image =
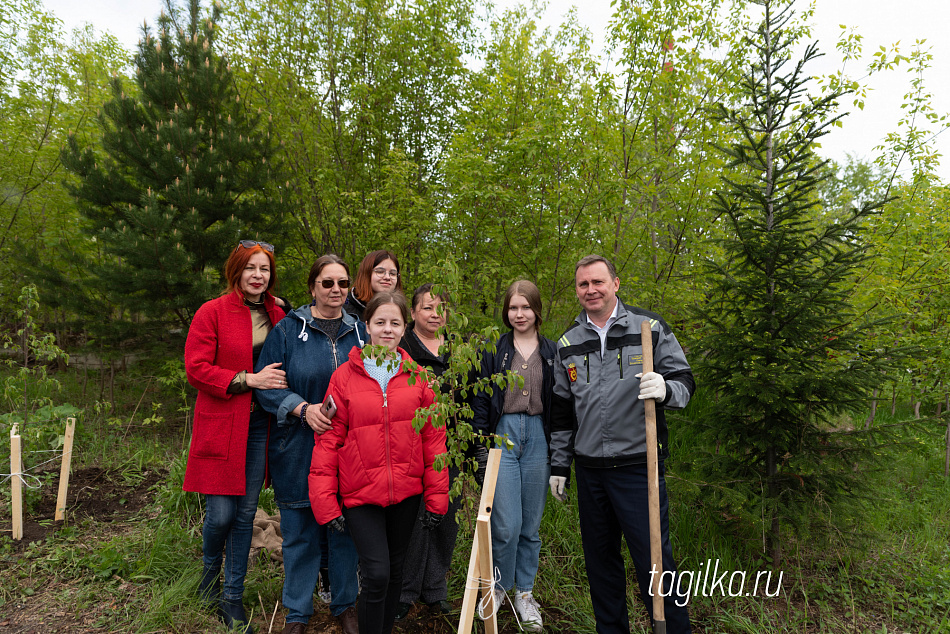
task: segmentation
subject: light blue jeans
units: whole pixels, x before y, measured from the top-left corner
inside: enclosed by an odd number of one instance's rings
[[[541,544],[539,529],[547,497],[549,474],[548,448],[541,417],[521,414],[503,414],[494,433],[506,437],[514,444],[511,450],[503,448],[491,516],[493,562],[500,575],[500,582],[505,591],[515,587],[518,592],[531,592],[538,569]]]
[[[203,545],[203,564],[205,568],[214,571],[220,570],[224,554],[224,582],[222,594],[225,599],[238,600],[242,598],[253,531],[253,523],[265,474],[266,451],[268,428],[268,414],[258,407],[250,418],[246,455],[244,495],[206,495],[206,513],[202,531]]]

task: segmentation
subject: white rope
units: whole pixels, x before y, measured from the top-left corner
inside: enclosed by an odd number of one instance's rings
[[[22,484],[29,489],[39,489],[42,485],[41,480],[36,476],[23,472],[18,473],[8,474],[0,474],[3,477],[0,483],[2,483],[14,477],[19,478]],[[31,478],[38,483],[34,486],[28,484],[25,478]]]
[[[495,592],[495,588],[501,588],[501,584],[500,569],[496,566],[494,569],[494,577],[490,578],[468,577],[466,581],[466,589],[487,590],[476,605],[476,610],[478,615],[483,621],[491,618],[497,614],[502,602],[496,599]],[[486,610],[490,599],[494,600],[493,611],[486,613]],[[502,589],[501,595],[510,602],[506,592]],[[518,618],[517,611],[513,610],[520,629],[520,621]]]
[[[5,482],[11,478],[18,477],[25,487],[32,489],[36,489],[41,488],[42,482],[38,477],[29,473],[46,464],[59,460],[67,455],[71,454],[71,452],[62,452],[58,456],[35,465],[29,469],[23,470],[18,473],[0,473],[0,483]],[[24,476],[35,480],[37,484],[33,487],[25,480]]]

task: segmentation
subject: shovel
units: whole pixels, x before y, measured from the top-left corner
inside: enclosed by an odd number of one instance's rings
[[[649,521],[650,531],[651,571],[656,570],[651,586],[654,627],[654,634],[666,634],[665,611],[661,580],[663,570],[659,494],[658,463],[658,449],[656,423],[655,399],[644,399],[645,414],[647,457]],[[644,320],[641,326],[641,334],[643,359],[642,364],[643,375],[653,371],[653,349],[651,325],[649,320]]]

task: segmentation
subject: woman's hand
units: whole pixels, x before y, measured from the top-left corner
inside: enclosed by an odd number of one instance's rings
[[[287,389],[286,372],[278,368],[283,364],[278,362],[267,365],[257,373],[246,373],[246,382],[248,387],[256,389]]]
[[[322,403],[310,405],[306,412],[306,422],[316,434],[322,434],[332,427],[332,420],[325,415],[322,410]]]

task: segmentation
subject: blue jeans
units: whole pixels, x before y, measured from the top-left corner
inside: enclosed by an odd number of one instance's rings
[[[299,508],[282,508],[280,514],[285,577],[282,598],[283,604],[289,610],[285,621],[307,623],[313,612],[313,596],[318,577],[321,558],[319,528],[310,506]],[[336,617],[355,604],[359,590],[357,577],[358,555],[349,532],[340,533],[332,529],[328,531],[329,575],[332,599],[330,605],[331,613]]]
[[[539,530],[547,496],[549,475],[548,449],[541,416],[531,416],[525,413],[502,415],[495,432],[498,436],[506,436],[513,444],[513,448],[502,451],[491,516],[493,563],[499,572],[501,585],[506,590],[516,587],[519,592],[531,592],[538,569],[541,544]]]
[[[206,495],[206,513],[202,531],[204,567],[215,573],[222,568],[222,555],[224,555],[224,576],[223,595],[225,599],[238,600],[242,598],[250,548],[253,532],[253,523],[264,478],[268,427],[268,414],[259,407],[250,417],[246,455],[245,478],[245,495]]]

